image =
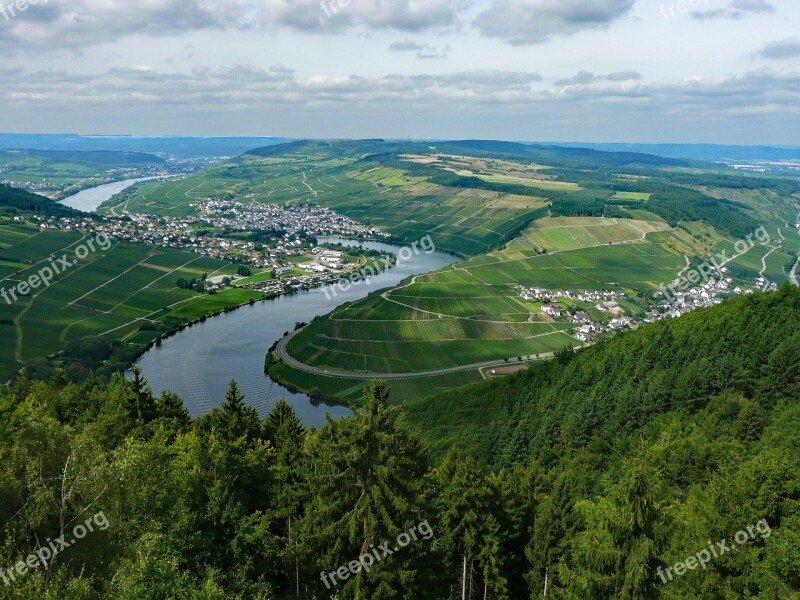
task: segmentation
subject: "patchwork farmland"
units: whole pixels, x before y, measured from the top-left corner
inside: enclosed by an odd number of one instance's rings
[[[196,278],[205,273],[215,275],[236,273],[236,265],[192,253],[150,246],[116,243],[109,250],[92,253],[71,268],[58,275],[49,287],[40,287],[10,303],[0,300],[0,377],[5,381],[28,361],[58,353],[67,343],[89,336],[97,336],[135,346],[147,345],[159,336],[158,328],[142,326],[170,320],[177,324],[195,320],[205,315],[261,297],[259,293],[242,290],[226,290],[212,297],[176,287],[177,278]],[[75,249],[89,238],[75,232],[41,229],[26,225],[0,225],[0,287],[8,291],[49,263],[49,257],[73,253]]]
[[[654,291],[660,283],[670,282],[684,265],[684,258],[649,240],[651,234],[673,235],[665,223],[582,218],[540,219],[504,249],[468,260],[436,273],[417,277],[396,288],[338,308],[328,316],[316,320],[289,341],[287,350],[294,359],[322,370],[379,373],[404,373],[415,382],[407,392],[412,392],[425,372],[514,358],[548,354],[578,342],[569,334],[574,324],[555,321],[540,311],[540,307],[523,301],[517,290],[517,284],[555,289],[616,290],[632,296]],[[282,365],[272,374],[286,381],[299,381],[312,376],[319,391],[346,398],[358,382],[307,374]],[[546,241],[555,251],[544,255],[533,240]],[[477,367],[460,372],[474,378],[482,377]]]

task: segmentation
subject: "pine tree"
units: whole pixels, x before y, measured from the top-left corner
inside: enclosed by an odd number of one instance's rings
[[[764,406],[770,406],[778,400],[786,398],[796,399],[800,391],[800,336],[796,336],[779,344],[770,355],[762,370],[762,380],[758,390],[759,402]]]
[[[245,404],[245,396],[241,393],[235,380],[231,380],[221,407],[213,410],[209,417],[212,430],[229,441],[233,441],[243,438],[250,440],[257,439],[260,435],[261,427],[258,413],[256,409]]]
[[[457,596],[463,600],[472,599],[478,588],[482,588],[481,597],[491,591],[494,598],[507,598],[507,580],[504,574],[504,559],[501,542],[504,535],[498,517],[491,512],[494,504],[493,492],[472,458],[463,459],[454,447],[437,470],[436,477],[442,490],[441,497],[441,520],[448,561],[451,567],[451,580],[458,582]]]
[[[303,451],[305,431],[294,410],[284,399],[280,399],[265,420],[263,431],[264,438],[272,445],[276,453],[275,462],[275,472],[276,488],[274,496],[273,516],[278,521],[278,534],[282,540],[282,550],[283,564],[287,577],[288,589],[299,595],[301,586],[300,559],[298,540],[298,522],[308,498],[306,477],[307,473],[307,461]]]
[[[178,429],[185,429],[191,421],[188,411],[185,408],[183,402],[179,396],[170,392],[163,392],[161,396],[156,401],[156,411],[159,418],[173,421]]]
[[[157,414],[155,399],[151,389],[142,375],[141,369],[138,365],[134,365],[131,369],[134,378],[130,382],[131,389],[134,393],[133,403],[130,409],[132,418],[137,419],[142,423],[148,423],[156,418]]]
[[[657,565],[658,545],[664,526],[657,491],[658,483],[661,479],[660,474],[640,460],[631,467],[617,490],[615,500],[620,509],[620,519],[609,519],[609,529],[614,543],[619,551],[617,566],[617,589],[619,598],[633,600],[643,600],[653,597],[657,583],[655,575]]]
[[[371,382],[365,391],[365,408],[353,407],[353,418],[340,421],[329,419],[325,427],[312,438],[309,453],[311,461],[309,480],[312,498],[304,524],[305,542],[318,551],[311,554],[313,562],[329,570],[363,556],[383,543],[394,539],[410,527],[424,520],[419,507],[420,482],[426,469],[427,457],[418,438],[407,430],[401,417],[402,409],[388,404],[389,391],[385,382]],[[404,590],[404,597],[419,597],[415,575],[418,568],[413,562],[414,552],[407,549],[373,565],[368,573],[363,570],[338,587],[339,591],[355,597],[378,600],[395,596],[395,590]],[[318,584],[318,589],[324,593],[325,589]]]

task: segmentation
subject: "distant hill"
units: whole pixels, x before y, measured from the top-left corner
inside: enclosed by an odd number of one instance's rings
[[[181,137],[159,136],[154,137],[138,136],[87,136],[63,134],[45,135],[13,134],[0,134],[0,149],[30,149],[68,152],[72,151],[87,152],[134,152],[152,154],[167,158],[196,158],[229,157],[237,156],[252,148],[284,143],[288,140],[282,138],[256,137]]]
[[[5,185],[0,185],[0,214],[11,216],[26,214],[34,214],[45,217],[82,217],[82,213],[50,199],[20,189]]]
[[[18,159],[22,157],[40,158],[50,162],[65,162],[82,164],[94,168],[135,167],[139,167],[165,164],[164,159],[151,154],[136,152],[102,151],[66,151],[19,149],[11,149],[9,150],[0,150],[0,159]]]
[[[252,156],[275,156],[315,150],[328,152],[333,151],[344,157],[412,152],[467,153],[472,156],[503,157],[553,163],[569,163],[574,166],[617,167],[639,166],[656,167],[680,167],[703,166],[690,161],[630,151],[602,151],[585,148],[573,148],[556,145],[535,145],[493,140],[417,141],[391,141],[376,139],[372,140],[306,140],[249,150],[246,154]]]
[[[544,161],[551,160],[569,161],[587,165],[615,167],[620,167],[633,165],[650,166],[663,166],[667,167],[692,166],[691,161],[674,159],[629,149],[621,150],[581,148],[575,148],[556,145],[535,145],[485,140],[469,140],[465,141],[444,142],[441,146],[449,148],[460,148],[475,151],[485,152],[494,155],[501,155],[521,157]]]
[[[733,162],[753,160],[766,161],[800,160],[800,148],[787,148],[763,146],[735,146],[708,144],[634,144],[612,143],[557,143],[552,145],[581,149],[590,149],[607,152],[626,152],[645,153],[664,157],[689,159],[716,162]]]
[[[365,140],[303,140],[265,147],[256,148],[248,150],[244,155],[266,157],[293,154],[307,154],[324,153],[327,157],[356,158],[364,156],[402,152],[431,151],[426,144],[416,142],[388,141],[380,139],[367,139]]]

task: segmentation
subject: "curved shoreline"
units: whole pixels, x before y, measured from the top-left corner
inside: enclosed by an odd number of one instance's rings
[[[555,353],[551,352],[492,361],[488,361],[435,370],[400,373],[381,373],[346,371],[331,369],[326,370],[322,368],[308,365],[297,360],[288,353],[287,347],[292,338],[305,328],[301,328],[280,339],[272,353],[277,356],[285,365],[300,371],[326,377],[348,379],[362,379],[366,380],[377,379],[403,379],[444,375],[464,371],[475,370],[492,367],[526,363],[535,360],[543,360],[553,358]]]
[[[346,291],[338,291],[335,298],[325,296],[325,289],[320,287],[256,301],[251,305],[232,310],[219,319],[207,318],[202,326],[186,327],[143,354],[137,361],[155,393],[170,390],[183,398],[190,413],[195,416],[203,415],[221,402],[230,378],[236,379],[249,404],[266,413],[276,398],[285,397],[308,426],[319,426],[325,422],[325,414],[330,414],[335,418],[349,414],[345,403],[335,399],[309,394],[290,383],[265,373],[265,358],[272,355],[266,352],[296,327],[297,322],[311,322],[315,317],[328,314],[338,306],[396,286],[412,276],[436,271],[459,261],[454,255],[437,252],[429,256],[422,253]],[[319,241],[343,240],[349,243],[398,253],[405,245],[359,240],[346,240],[336,237]]]

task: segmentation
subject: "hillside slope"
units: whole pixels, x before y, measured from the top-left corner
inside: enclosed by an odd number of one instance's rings
[[[776,293],[745,297],[671,321],[649,326],[576,354],[564,351],[559,359],[527,373],[447,393],[409,406],[410,418],[440,457],[453,445],[473,456],[489,472],[499,469],[527,491],[525,497],[533,508],[525,553],[531,567],[525,578],[532,597],[541,597],[544,588],[552,598],[796,598],[800,585],[796,567],[800,562],[800,371],[800,290],[786,286]]]
[[[32,213],[44,217],[80,217],[82,213],[50,199],[13,187],[0,184],[0,214],[12,216]]]
[[[513,464],[534,454],[543,461],[574,454],[590,445],[612,446],[616,435],[640,430],[660,415],[676,411],[694,412],[708,406],[710,399],[721,394],[738,395],[755,403],[764,411],[772,410],[780,399],[798,399],[797,379],[800,374],[800,291],[787,285],[776,294],[756,294],[727,301],[718,307],[700,309],[681,318],[652,324],[578,352],[562,352],[558,359],[499,381],[489,381],[410,404],[410,416],[441,449],[456,440],[479,458],[501,465]]]
[[[770,295],[759,294],[627,335],[573,356],[569,352],[529,375],[466,389],[411,409],[411,422],[425,426],[425,435],[439,456],[456,440],[472,457],[456,450],[433,459],[381,382],[370,383],[354,416],[306,431],[289,405],[279,401],[263,423],[232,381],[221,408],[192,422],[175,394],[153,395],[140,375],[70,384],[60,370],[46,384],[21,377],[0,398],[0,565],[19,565],[42,540],[75,534],[88,517],[99,529],[47,565],[16,579],[3,597],[27,598],[326,598],[389,600],[395,598],[450,600],[455,598],[580,600],[793,599],[800,593],[800,404],[797,399],[800,383],[800,290],[787,287]],[[380,546],[386,559],[331,586],[330,576]]]

